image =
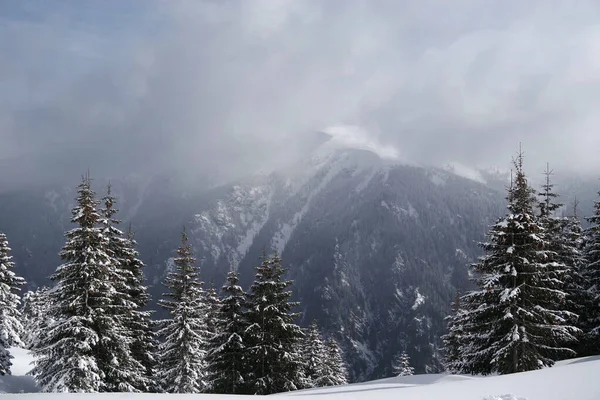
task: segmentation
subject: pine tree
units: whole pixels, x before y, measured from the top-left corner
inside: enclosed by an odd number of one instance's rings
[[[324,364],[326,357],[326,350],[316,320],[309,326],[302,348],[302,350],[304,365],[304,373],[307,380],[307,384],[312,387],[317,387],[317,382],[324,374]]]
[[[19,297],[16,293],[26,282],[14,273],[14,264],[10,255],[10,248],[5,234],[0,233],[0,375],[10,374],[11,361],[12,357],[8,349],[12,346],[23,346],[21,339],[23,335],[23,328],[21,322],[21,315],[19,309],[20,301]]]
[[[589,300],[581,319],[581,325],[584,330],[585,336],[580,351],[580,355],[593,355],[600,354],[600,202],[594,202],[594,215],[586,218],[590,225],[583,233],[584,237],[583,257],[584,261],[582,268],[582,274],[585,280],[586,294]]]
[[[24,294],[23,299],[23,305],[21,311],[24,330],[25,333],[23,339],[26,348],[30,350],[34,349],[41,338],[47,331],[47,327],[51,325],[53,321],[49,315],[49,304],[47,295],[49,290],[47,287],[42,287],[34,291],[29,291]]]
[[[206,329],[209,334],[209,340],[218,333],[219,320],[220,316],[221,301],[215,288],[212,283],[210,288],[206,290],[205,294],[206,314]]]
[[[464,319],[464,312],[461,308],[459,291],[457,291],[455,300],[452,306],[452,314],[445,318],[448,325],[448,333],[441,338],[444,344],[444,366],[446,370],[452,373],[461,373],[463,369],[462,360],[462,350],[464,333],[462,327],[465,322]]]
[[[244,393],[244,389],[246,370],[245,356],[246,348],[243,339],[248,324],[244,313],[245,293],[239,284],[239,276],[237,272],[231,270],[228,274],[226,284],[221,288],[225,298],[221,301],[218,311],[216,321],[216,333],[210,341],[207,359],[208,372],[207,377],[211,393],[228,394],[237,394]]]
[[[244,338],[247,344],[247,364],[253,368],[246,380],[248,384],[247,389],[250,393],[259,394],[269,394],[295,390],[305,387],[306,383],[304,378],[301,358],[297,351],[298,346],[304,335],[300,327],[294,323],[299,314],[290,311],[299,304],[288,301],[293,294],[287,289],[292,285],[292,281],[282,279],[285,271],[281,264],[281,260],[277,254],[269,258],[265,256],[261,265],[257,269],[256,278],[248,296],[248,319],[250,323]]]
[[[348,374],[346,366],[344,362],[342,352],[337,342],[331,337],[325,342],[325,352],[322,376],[315,381],[315,386],[320,387],[344,385],[348,383]]]
[[[516,178],[508,193],[509,214],[497,221],[488,234],[488,242],[481,244],[486,253],[473,267],[476,282],[480,289],[469,293],[461,298],[465,313],[461,318],[462,328],[464,332],[461,349],[463,364],[463,372],[487,374],[497,372],[502,374],[526,371],[553,365],[554,360],[574,354],[563,344],[575,341],[578,329],[568,324],[573,314],[563,309],[566,294],[562,289],[561,273],[563,268],[557,260],[552,251],[547,249],[548,241],[534,211],[535,198],[523,171],[523,158],[521,152],[515,162]]]
[[[144,276],[143,269],[145,265],[139,258],[139,254],[136,249],[137,244],[133,230],[129,227],[126,236],[126,248],[125,256],[123,260],[123,268],[129,272],[127,285],[129,289],[129,294],[132,300],[135,304],[135,308],[131,310],[127,325],[132,336],[131,350],[134,358],[141,364],[144,369],[144,374],[149,385],[141,387],[142,391],[147,392],[161,392],[160,384],[154,379],[156,372],[156,355],[158,348],[158,343],[157,336],[154,330],[156,324],[151,318],[153,311],[144,311],[150,300],[148,289],[144,284]]]
[[[159,366],[158,377],[164,390],[169,393],[200,393],[208,390],[208,385],[205,375],[205,352],[208,333],[205,328],[206,316],[206,307],[204,300],[203,282],[199,280],[199,271],[184,229],[182,236],[182,243],[177,251],[178,257],[174,259],[175,271],[169,273],[165,280],[164,284],[171,292],[164,294],[168,299],[160,300],[160,305],[170,311],[172,318],[163,322],[163,327],[158,333],[165,341],[159,345]]]
[[[538,195],[542,197],[538,205],[539,211],[539,223],[543,231],[544,245],[546,261],[544,260],[549,273],[558,281],[554,287],[567,295],[559,302],[557,310],[565,310],[571,313],[565,315],[564,325],[575,325],[579,316],[578,308],[575,302],[581,297],[574,292],[581,289],[576,287],[579,280],[580,255],[579,248],[579,221],[557,215],[557,211],[564,205],[555,201],[559,196],[554,191],[554,185],[551,181],[552,172],[548,164],[544,172],[545,182],[542,186],[542,190]],[[567,337],[564,346],[575,350],[578,342]],[[574,355],[565,353],[564,356],[570,356]]]
[[[97,203],[91,188],[89,177],[84,177],[78,188],[77,206],[72,210],[72,220],[78,227],[66,233],[67,241],[60,254],[65,263],[57,268],[51,278],[57,284],[48,292],[49,316],[54,320],[33,350],[36,359],[32,374],[44,392],[98,392],[104,389],[104,374],[101,368],[101,360],[107,352],[107,347],[121,345],[106,340],[104,333],[111,328],[111,314],[106,312],[112,308],[114,287],[111,283],[120,280],[110,268],[111,260],[106,250],[106,241],[101,230],[95,226],[100,217],[96,210]]]
[[[111,192],[111,187],[109,183],[107,190],[107,195],[101,200],[105,207],[100,210],[100,217],[99,221],[105,241],[105,247],[110,258],[110,267],[116,279],[113,283],[115,290],[107,295],[112,297],[111,302],[111,307],[105,310],[110,316],[111,329],[109,327],[107,346],[99,360],[99,365],[104,374],[103,391],[120,392],[149,392],[153,386],[150,373],[142,362],[152,360],[152,355],[144,353],[135,357],[134,349],[140,352],[140,347],[146,344],[143,340],[148,338],[149,330],[149,313],[139,310],[147,304],[148,297],[142,284],[143,277],[141,270],[143,263],[138,259],[132,243],[117,226],[121,222],[114,217],[118,211],[115,207],[116,199]]]
[[[409,376],[414,375],[414,368],[410,364],[410,358],[406,352],[401,352],[394,357],[393,364],[393,371],[394,375],[399,376]]]
[[[585,318],[586,311],[592,304],[592,300],[585,286],[585,279],[581,272],[584,265],[584,258],[582,250],[583,244],[583,239],[581,223],[578,214],[578,203],[576,198],[573,205],[573,212],[571,216],[565,218],[565,223],[561,232],[563,244],[565,244],[563,252],[560,256],[563,261],[568,268],[564,280],[564,290],[567,294],[565,306],[567,310],[579,316],[576,326],[583,328],[582,320]],[[573,343],[569,346],[580,355],[583,348],[585,348],[585,337],[582,331],[579,337],[578,343]]]

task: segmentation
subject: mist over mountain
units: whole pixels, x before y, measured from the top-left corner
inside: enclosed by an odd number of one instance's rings
[[[161,282],[172,263],[182,227],[186,226],[206,285],[220,287],[231,267],[239,269],[243,286],[248,287],[263,253],[276,251],[282,255],[289,277],[294,279],[294,296],[301,304],[303,326],[317,319],[324,331],[335,336],[344,347],[354,381],[380,377],[390,373],[392,356],[400,351],[407,351],[419,373],[441,370],[439,340],[445,329],[444,319],[457,290],[470,289],[468,264],[482,253],[477,246],[494,220],[505,212],[504,188],[510,176],[501,171],[477,171],[454,165],[440,168],[401,164],[362,143],[343,141],[331,135],[317,134],[303,159],[294,161],[275,171],[255,174],[229,183],[216,185],[208,181],[183,179],[173,174],[138,176],[111,180],[112,190],[118,199],[119,216],[125,226],[130,223],[135,231],[154,304],[164,292]],[[69,221],[75,195],[76,180],[70,185],[50,185],[33,189],[9,191],[0,195],[0,225],[8,235],[19,273],[26,276],[30,289],[48,283],[48,277],[60,263],[58,253],[64,242],[63,233],[71,228]],[[564,196],[569,199],[576,192],[581,202],[581,215],[589,214],[594,193],[591,183],[583,181],[565,187]],[[99,179],[92,182],[99,198],[104,194],[106,181]]]

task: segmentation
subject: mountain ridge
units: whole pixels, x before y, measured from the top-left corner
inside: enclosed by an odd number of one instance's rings
[[[302,326],[317,318],[325,334],[334,335],[344,346],[353,380],[357,381],[385,376],[390,371],[392,355],[407,350],[418,373],[440,371],[439,337],[445,329],[444,319],[457,289],[464,290],[470,287],[467,264],[481,254],[476,242],[483,240],[490,224],[505,211],[503,176],[497,175],[497,184],[486,176],[486,184],[457,175],[445,169],[398,163],[381,158],[367,150],[328,146],[327,142],[318,146],[311,156],[273,172],[253,175],[227,184],[200,189],[167,174],[149,179],[138,176],[112,182],[124,228],[132,221],[154,302],[164,293],[161,282],[172,260],[182,227],[187,225],[205,284],[220,287],[228,270],[233,267],[240,271],[243,286],[248,288],[263,252],[279,251],[294,283],[294,297],[301,302]],[[57,254],[64,243],[63,233],[69,229],[70,209],[74,203],[74,187],[49,187],[0,194],[0,227],[7,233],[19,271],[34,287],[48,283],[47,278],[61,262]],[[99,179],[94,188],[101,199],[104,190]]]

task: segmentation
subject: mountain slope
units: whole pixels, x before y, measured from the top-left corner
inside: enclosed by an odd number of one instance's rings
[[[231,264],[238,264],[245,284],[249,284],[253,276],[253,268],[264,250],[280,252],[295,283],[296,298],[301,301],[304,325],[316,318],[326,332],[335,335],[344,345],[354,379],[361,380],[388,374],[393,354],[406,348],[418,372],[431,372],[440,370],[438,340],[444,328],[443,318],[448,312],[456,287],[464,288],[468,285],[466,263],[480,253],[475,242],[481,240],[493,218],[503,211],[502,195],[480,183],[454,175],[446,171],[388,164],[368,151],[326,149],[294,168],[240,182],[228,188],[220,188],[208,208],[195,214],[191,223],[192,240],[201,259],[205,279],[213,279],[218,284]]]
[[[504,213],[503,194],[479,182],[458,176],[444,169],[391,164],[368,151],[332,146],[324,144],[304,160],[273,173],[254,176],[215,188],[191,187],[170,177],[140,178],[113,181],[113,191],[119,198],[120,217],[133,224],[153,296],[156,301],[164,290],[160,283],[168,268],[183,225],[187,226],[206,282],[220,288],[231,265],[240,269],[243,286],[247,287],[253,279],[255,267],[264,251],[280,251],[291,278],[295,279],[294,294],[301,304],[303,326],[316,318],[325,332],[333,335],[343,344],[354,381],[389,375],[394,353],[406,350],[418,372],[439,371],[439,337],[444,329],[443,317],[447,314],[456,289],[469,286],[467,264],[481,253],[476,245],[496,217]],[[60,261],[57,254],[64,242],[63,233],[70,228],[69,219],[75,189],[57,187],[0,194],[0,230],[6,231],[20,272],[35,286],[45,283]],[[100,198],[104,190],[103,182],[93,182]]]

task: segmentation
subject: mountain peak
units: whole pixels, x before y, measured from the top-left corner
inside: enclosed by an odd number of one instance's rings
[[[388,145],[384,145],[374,138],[364,129],[358,126],[350,125],[339,125],[328,127],[322,131],[331,138],[326,144],[332,147],[357,149],[370,151],[383,159],[398,161],[400,160],[399,152],[395,147]]]

